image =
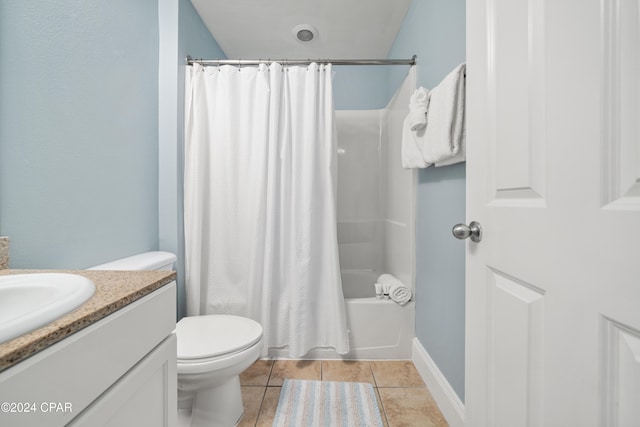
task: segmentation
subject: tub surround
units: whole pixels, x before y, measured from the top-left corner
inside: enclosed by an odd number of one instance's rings
[[[50,273],[55,272],[81,275],[92,280],[96,287],[94,295],[86,302],[75,310],[43,327],[4,343],[0,344],[0,372],[80,330],[102,319],[120,309],[175,280],[177,273],[170,271],[126,271],[72,270],[27,270],[5,269],[0,271],[0,275],[43,273]]]
[[[0,237],[0,270],[9,268],[9,238],[5,236],[6,237]]]

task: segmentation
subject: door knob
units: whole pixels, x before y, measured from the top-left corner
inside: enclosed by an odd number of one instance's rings
[[[452,232],[455,237],[462,240],[469,238],[474,242],[480,242],[482,238],[482,230],[480,225],[477,221],[472,221],[468,226],[465,224],[457,224],[453,227]]]

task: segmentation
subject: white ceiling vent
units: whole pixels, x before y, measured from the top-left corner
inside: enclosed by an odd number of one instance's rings
[[[292,31],[294,35],[299,41],[304,42],[309,42],[316,37],[318,33],[316,28],[310,25],[306,24],[301,24],[294,27]]]

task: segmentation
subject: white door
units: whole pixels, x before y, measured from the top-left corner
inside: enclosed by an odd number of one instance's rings
[[[640,0],[475,0],[467,2],[467,152],[467,220],[481,223],[484,238],[478,243],[467,241],[466,397],[466,423],[471,427],[561,426],[566,427],[612,426],[640,426]]]

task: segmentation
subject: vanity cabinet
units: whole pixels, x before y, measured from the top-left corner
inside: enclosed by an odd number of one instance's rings
[[[0,373],[0,425],[13,426],[132,426],[174,427],[177,423],[176,339],[174,334],[176,314],[176,286],[172,282],[100,320],[29,358]]]

